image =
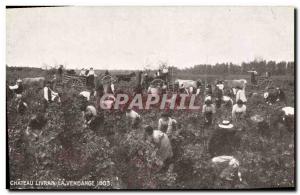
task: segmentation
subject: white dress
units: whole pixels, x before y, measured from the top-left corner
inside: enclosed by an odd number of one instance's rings
[[[153,141],[157,144],[159,145],[159,150],[158,148],[157,154],[158,158],[162,161],[166,161],[165,160],[172,157],[173,156],[172,147],[169,139],[167,135],[164,133],[158,130],[154,130],[153,133]]]

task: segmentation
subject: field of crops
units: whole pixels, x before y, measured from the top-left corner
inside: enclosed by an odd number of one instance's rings
[[[247,119],[242,123],[243,131],[239,132],[241,139],[240,146],[234,151],[224,155],[231,155],[240,161],[240,170],[243,178],[242,182],[227,182],[217,179],[211,169],[210,161],[213,157],[207,152],[206,139],[210,129],[203,129],[203,118],[200,111],[181,110],[172,112],[172,117],[178,121],[179,125],[176,132],[171,137],[174,154],[173,165],[167,171],[157,171],[156,158],[153,152],[153,145],[144,141],[143,125],[149,124],[156,128],[161,111],[156,109],[139,111],[142,117],[142,123],[138,129],[130,129],[126,122],[125,114],[118,110],[103,111],[105,119],[100,131],[94,131],[83,127],[83,121],[80,109],[80,101],[77,92],[64,90],[62,96],[62,103],[51,103],[46,113],[48,120],[41,136],[37,138],[30,137],[25,134],[26,127],[31,116],[42,109],[42,90],[33,87],[27,89],[24,94],[25,101],[30,107],[24,115],[17,114],[16,103],[12,100],[7,100],[7,128],[9,163],[9,172],[10,180],[45,181],[71,181],[88,180],[101,181],[99,185],[91,187],[85,186],[40,186],[36,185],[20,186],[12,186],[10,188],[73,189],[187,189],[268,188],[295,187],[295,175],[294,132],[289,132],[283,126],[270,127],[263,133],[256,128],[250,117],[257,113],[265,117],[269,116],[272,124],[272,116],[276,114],[279,105],[268,106],[264,103],[262,98],[249,98],[247,105]],[[284,90],[288,99],[286,105],[294,107],[294,77],[273,77],[274,84]],[[12,85],[17,77],[47,76],[47,71],[21,70],[15,70],[7,69],[7,82]],[[232,111],[221,108],[216,114],[214,124],[215,126]],[[117,89],[129,90],[135,84],[133,79],[130,83],[122,82],[116,85]],[[189,79],[198,78],[203,76],[195,75],[186,76],[178,74],[174,77]],[[263,92],[256,89],[248,88],[247,93],[255,92]],[[206,80],[215,80],[219,76],[211,76]],[[241,75],[241,78],[249,78]]]

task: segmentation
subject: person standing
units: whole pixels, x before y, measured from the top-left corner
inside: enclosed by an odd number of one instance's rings
[[[50,82],[51,82],[51,84],[50,88],[53,90],[55,90],[56,89],[57,79],[56,75],[54,73],[53,77]]]
[[[22,95],[24,88],[22,82],[21,78],[20,80],[19,78],[16,82],[16,85],[12,86],[9,86],[9,89],[13,91],[16,95],[16,100],[20,99],[22,96]]]
[[[237,133],[238,131],[232,123],[228,120],[223,120],[213,132],[209,139],[208,147],[208,151],[211,155],[215,156],[233,153],[237,147],[238,147],[240,142],[240,138]]]
[[[162,69],[162,77],[165,82],[168,82],[169,71],[167,66],[164,66]]]
[[[251,71],[247,71],[250,73],[250,80],[251,84],[256,85],[257,83],[256,76],[258,75],[257,70],[256,72],[254,68],[252,68]]]
[[[215,90],[216,90],[215,94],[216,92],[215,96],[216,94],[216,99],[215,100],[216,104],[216,108],[220,108],[222,103],[223,94],[223,90],[222,90],[218,87],[217,86]]]
[[[100,106],[100,101],[102,97],[104,94],[104,88],[101,82],[98,82],[95,91],[96,94],[95,95],[96,104],[95,102],[97,110],[99,111],[101,109]]]
[[[62,81],[63,71],[63,65],[60,65],[57,71],[58,78],[57,79],[60,83]]]
[[[211,84],[207,84],[205,90],[205,95],[207,96],[211,96],[212,94],[212,88]]]
[[[94,81],[95,77],[95,73],[93,69],[94,68],[90,68],[89,72],[87,76],[87,87],[90,87],[88,88],[93,89],[95,86]]]
[[[205,123],[205,127],[208,127],[212,125],[213,118],[213,114],[215,114],[216,113],[215,106],[213,105],[211,100],[209,99],[207,99],[204,104],[202,109],[202,113],[204,117]]]

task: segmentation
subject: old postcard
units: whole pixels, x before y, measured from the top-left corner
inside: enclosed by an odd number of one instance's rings
[[[266,6],[262,7],[232,6],[213,7],[189,6],[150,7],[134,6],[104,7],[98,6],[12,7],[6,8],[6,72],[7,172],[7,188],[13,190],[135,190],[156,190],[169,189],[183,190],[196,189],[200,190],[215,189],[295,189],[295,74],[295,9],[291,7]]]

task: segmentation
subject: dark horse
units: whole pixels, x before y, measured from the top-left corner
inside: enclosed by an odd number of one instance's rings
[[[133,72],[129,74],[119,74],[115,75],[117,79],[117,82],[124,81],[129,82],[130,81],[132,77],[136,76],[136,74],[137,73]]]

